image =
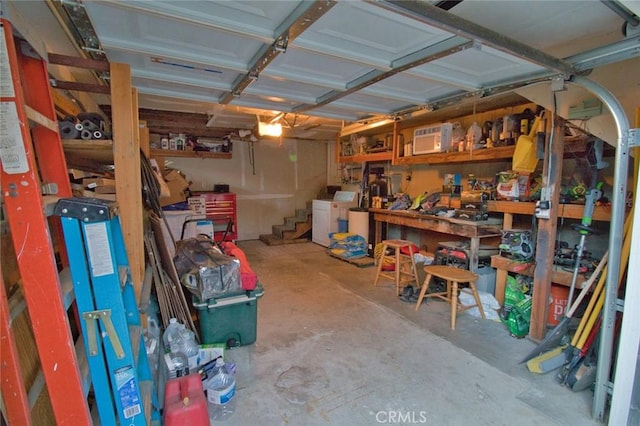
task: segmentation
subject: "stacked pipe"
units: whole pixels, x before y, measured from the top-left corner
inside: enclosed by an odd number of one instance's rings
[[[98,113],[81,113],[76,116],[70,115],[59,121],[59,132],[62,139],[74,139],[91,140],[110,139],[110,135],[105,131],[106,125],[104,120]]]

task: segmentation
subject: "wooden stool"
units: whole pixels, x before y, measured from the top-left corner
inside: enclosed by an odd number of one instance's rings
[[[458,311],[461,312],[472,307],[477,306],[484,320],[486,317],[475,284],[478,278],[477,275],[467,270],[443,265],[424,266],[424,269],[427,274],[419,296],[417,301],[416,308],[417,311],[425,297],[437,297],[446,301],[451,304],[451,329],[455,331],[456,316]],[[458,284],[468,282],[477,305],[473,305],[464,307],[458,303]],[[426,294],[430,281],[433,276],[446,280],[447,284],[446,291],[442,292]]]
[[[414,258],[412,254],[406,255],[401,253],[401,249],[405,247],[409,248],[410,253],[414,253],[411,250],[414,244],[409,241],[403,240],[382,240],[382,253],[378,261],[378,265],[376,277],[373,285],[376,286],[380,277],[383,277],[392,280],[396,283],[397,294],[401,295],[401,285],[405,283],[415,282],[417,289],[420,285]],[[385,272],[382,269],[386,259],[393,261],[394,265],[394,271]],[[389,248],[394,249],[395,254],[391,255],[385,254]],[[409,267],[409,272],[404,269],[405,265]]]

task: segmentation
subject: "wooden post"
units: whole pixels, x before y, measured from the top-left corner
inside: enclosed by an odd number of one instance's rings
[[[141,190],[140,155],[139,144],[138,111],[133,109],[134,105],[133,94],[131,86],[131,73],[129,64],[110,63],[111,90],[114,162],[116,173],[116,197],[119,206],[120,218],[136,299],[139,300],[140,292],[144,276],[143,213]]]
[[[542,340],[545,336],[553,269],[553,263],[559,206],[559,195],[561,184],[564,147],[564,137],[565,121],[561,117],[554,115],[554,126],[551,141],[545,150],[545,161],[543,169],[543,187],[549,191],[549,199],[551,203],[550,219],[538,219],[538,231],[536,247],[536,267],[534,275],[534,281],[531,318],[529,337],[533,340]]]
[[[502,306],[504,302],[506,283],[508,271],[503,269],[498,268],[496,271],[496,283],[495,290],[494,294],[500,306]],[[503,230],[507,230],[512,228],[513,224],[513,213],[504,213],[503,224]]]

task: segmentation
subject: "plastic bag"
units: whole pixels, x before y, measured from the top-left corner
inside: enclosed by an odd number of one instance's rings
[[[499,321],[499,316],[498,311],[500,307],[499,303],[492,294],[486,292],[478,291],[478,295],[484,311],[486,320],[487,319]],[[459,302],[464,306],[469,306],[476,305],[475,299],[470,289],[464,287],[459,294]],[[477,306],[473,306],[464,312],[476,318],[482,318],[479,310]]]
[[[198,237],[184,240],[178,242],[174,261],[181,283],[193,294],[202,300],[224,296],[230,293],[242,291],[239,260],[221,253],[212,240],[202,235]]]
[[[507,320],[510,312],[513,307],[514,306],[526,298],[524,293],[521,288],[517,280],[513,277],[509,275],[507,278],[507,282],[505,290],[504,302],[502,312],[502,319]]]
[[[525,337],[529,332],[532,303],[532,298],[527,298],[519,302],[513,306],[506,321],[508,327],[512,336],[519,338]]]
[[[224,253],[237,259],[240,261],[240,273],[242,286],[243,290],[253,290],[256,288],[258,279],[257,274],[254,272],[249,263],[244,252],[233,243],[228,241],[220,242],[220,246],[224,252]]]

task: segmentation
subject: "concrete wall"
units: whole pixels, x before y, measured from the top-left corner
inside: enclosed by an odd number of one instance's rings
[[[212,190],[215,183],[230,184],[230,191],[237,194],[238,206],[238,224],[239,240],[257,239],[260,234],[270,234],[272,225],[282,224],[285,216],[293,216],[296,209],[304,208],[326,185],[326,175],[327,153],[326,143],[321,141],[279,140],[265,140],[254,143],[254,167],[250,161],[250,144],[245,142],[236,142],[233,146],[233,156],[231,160],[187,158],[171,158],[166,166],[181,170],[192,183],[190,188],[195,191]]]

